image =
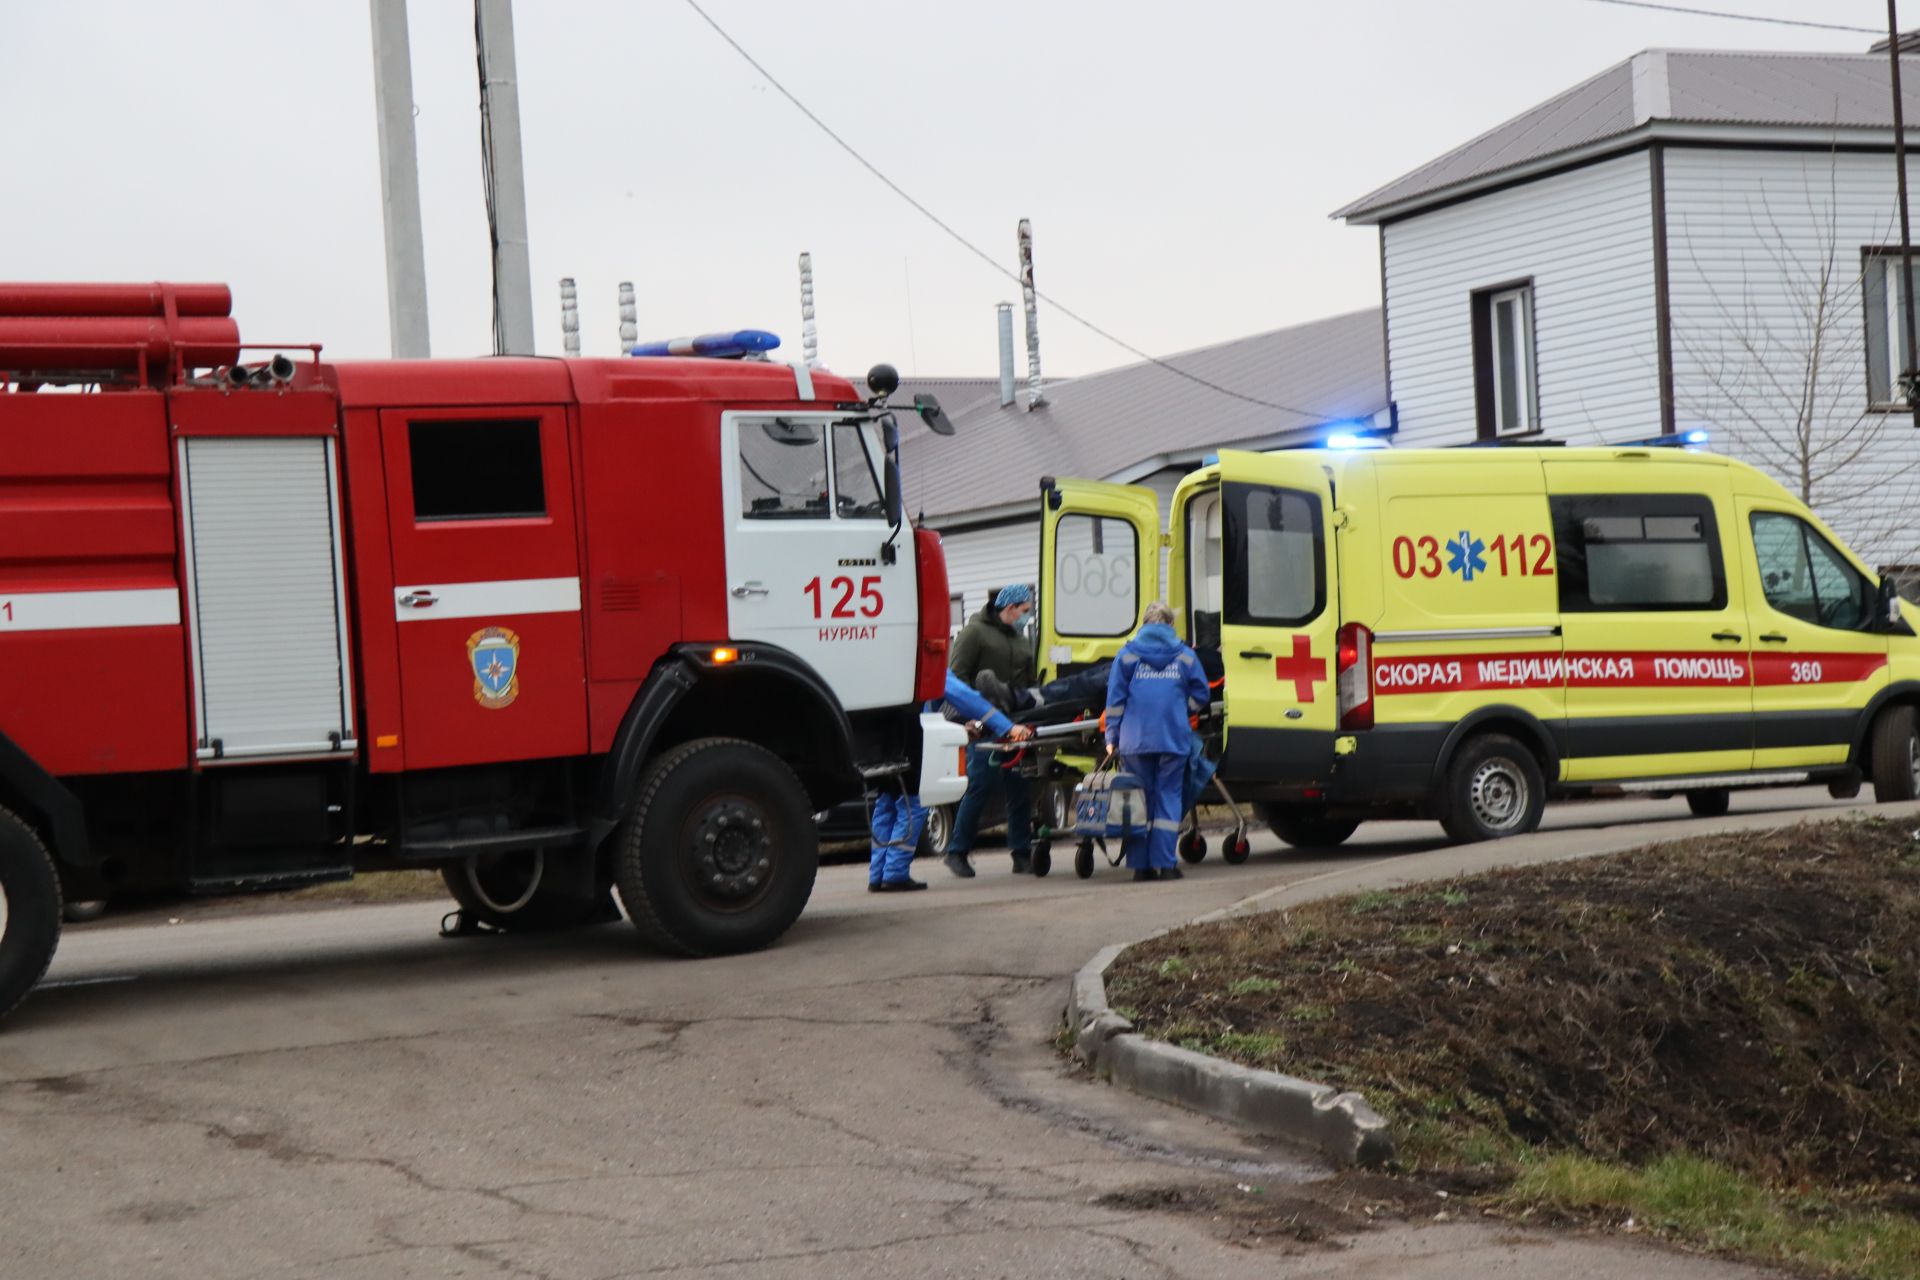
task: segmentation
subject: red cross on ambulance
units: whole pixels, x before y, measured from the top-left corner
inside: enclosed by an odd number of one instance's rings
[[[1305,703],[1314,702],[1314,685],[1327,680],[1327,660],[1312,656],[1310,636],[1298,635],[1292,638],[1292,654],[1275,658],[1275,675],[1277,681],[1293,681],[1296,700]]]

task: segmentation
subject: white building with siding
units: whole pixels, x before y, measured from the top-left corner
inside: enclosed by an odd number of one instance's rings
[[[1543,436],[1571,444],[1621,443],[1706,430],[1711,447],[1763,467],[1812,504],[1864,554],[1891,565],[1920,562],[1920,435],[1897,384],[1904,357],[1889,71],[1886,56],[1654,50],[1634,56],[1336,212],[1350,223],[1379,228],[1388,392],[1402,447]],[[1903,60],[1906,117],[1920,122],[1920,56]]]

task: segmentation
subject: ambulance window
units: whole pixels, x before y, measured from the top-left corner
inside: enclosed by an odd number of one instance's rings
[[[1133,525],[1124,519],[1067,513],[1056,524],[1053,587],[1054,628],[1061,636],[1114,637],[1131,633],[1141,610],[1138,595],[1138,535]]]
[[[763,420],[741,420],[738,425],[742,517],[757,520],[829,519],[827,472],[826,434],[817,422],[776,418]]]
[[[1864,630],[1872,623],[1874,595],[1867,582],[1826,540],[1796,517],[1764,512],[1752,515],[1755,556],[1765,595],[1772,608],[1808,623],[1837,629]]]
[[[845,519],[885,519],[886,511],[880,474],[881,467],[879,446],[862,424],[836,423],[833,430],[835,504],[838,516]]]
[[[408,433],[414,518],[419,521],[543,517],[547,512],[543,478],[539,420],[475,421],[419,420],[408,423]]]
[[[1589,495],[1552,497],[1551,504],[1556,528],[1561,608],[1570,612],[1615,611],[1718,610],[1725,607],[1727,594],[1710,499],[1689,495]]]
[[[1320,614],[1325,602],[1324,547],[1320,499],[1315,494],[1241,483],[1223,485],[1225,543],[1228,550],[1224,578],[1224,621],[1233,625],[1299,626]]]

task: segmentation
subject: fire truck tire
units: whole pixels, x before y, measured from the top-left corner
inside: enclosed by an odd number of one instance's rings
[[[1470,843],[1530,833],[1538,827],[1544,812],[1546,786],[1543,771],[1531,749],[1505,734],[1483,733],[1463,743],[1449,764],[1438,800],[1438,815],[1443,827],[1454,843]]]
[[[772,752],[744,740],[709,738],[678,745],[648,766],[641,778],[632,814],[615,838],[615,880],[628,914],[644,939],[663,951],[692,957],[749,951],[769,945],[797,920],[810,897],[818,867],[818,841],[808,794],[791,769]]]
[[[36,833],[11,812],[0,807],[0,895],[5,898],[0,908],[0,1018],[4,1018],[45,974],[57,947],[62,917],[62,891],[50,855]]]
[[[495,929],[524,932],[548,931],[581,926],[599,919],[596,902],[563,892],[546,878],[547,856],[540,851],[473,857],[442,869],[442,878],[451,896],[469,917]]]
[[[1920,725],[1913,705],[1900,705],[1884,709],[1874,721],[1870,753],[1871,778],[1877,803],[1920,799]]]

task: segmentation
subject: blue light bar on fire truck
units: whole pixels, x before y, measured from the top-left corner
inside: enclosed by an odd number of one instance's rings
[[[743,329],[661,341],[640,343],[630,348],[628,354],[633,357],[695,357],[736,359],[754,357],[778,347],[781,339],[769,331]]]

